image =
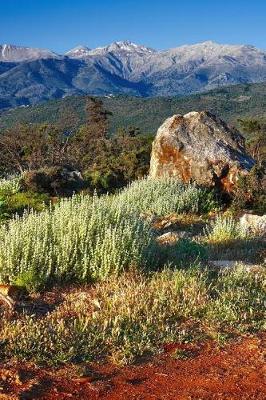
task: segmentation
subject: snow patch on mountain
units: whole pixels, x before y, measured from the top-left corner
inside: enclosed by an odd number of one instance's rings
[[[125,54],[129,53],[150,54],[157,52],[153,49],[142,45],[138,45],[130,41],[119,41],[112,43],[109,45],[103,47],[99,47],[94,49],[90,51],[90,55],[104,55],[110,53],[125,53]]]
[[[86,46],[80,45],[79,45],[65,53],[65,55],[71,58],[81,58],[86,57],[91,54],[90,53],[91,49]]]

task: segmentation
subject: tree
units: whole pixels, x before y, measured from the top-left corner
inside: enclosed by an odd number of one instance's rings
[[[86,118],[86,124],[81,127],[72,138],[69,149],[73,163],[80,169],[97,168],[98,163],[104,158],[107,157],[107,154],[110,150],[111,144],[108,135],[108,116],[110,113],[104,109],[102,101],[96,98],[87,97],[85,106]]]
[[[108,116],[112,114],[103,108],[103,102],[99,99],[91,97],[88,97],[85,104],[86,118],[87,119],[86,126],[88,130],[90,140],[95,139],[107,139],[108,135]]]
[[[251,154],[254,159],[261,163],[265,161],[266,157],[266,124],[258,120],[254,119],[247,119],[243,120],[239,120],[243,132],[247,134],[247,144]]]
[[[64,142],[64,138],[61,132],[53,126],[44,124],[42,125],[19,125],[13,128],[8,129],[0,135],[0,167],[3,173],[21,173],[27,170],[32,170],[48,166],[59,165],[63,163],[65,149]]]
[[[63,102],[60,105],[58,118],[56,122],[56,126],[57,126],[59,130],[64,132],[65,136],[70,136],[74,134],[77,130],[80,125],[80,116],[71,103],[70,104]]]

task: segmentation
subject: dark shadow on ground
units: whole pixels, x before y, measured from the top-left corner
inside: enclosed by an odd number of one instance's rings
[[[254,263],[259,264],[263,263],[266,257],[266,240],[262,238],[256,238],[252,239],[236,239],[221,243],[207,243],[206,246],[207,252],[210,260],[233,260],[242,261],[248,263]]]

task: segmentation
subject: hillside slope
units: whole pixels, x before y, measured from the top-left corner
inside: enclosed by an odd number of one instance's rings
[[[154,133],[165,118],[176,113],[186,113],[192,110],[208,110],[219,116],[231,124],[237,125],[237,118],[251,117],[266,118],[266,83],[260,84],[238,85],[199,94],[181,98],[174,97],[162,98],[163,97],[145,99],[137,97],[120,96],[114,97],[103,97],[104,107],[113,113],[110,119],[111,131],[114,132],[117,128],[133,126],[140,128],[141,132],[146,133]],[[65,127],[69,127],[82,124],[85,120],[84,108],[85,100],[84,96],[73,96],[58,100],[52,100],[36,106],[22,107],[5,111],[0,114],[0,128],[8,127],[18,123],[59,123]]]

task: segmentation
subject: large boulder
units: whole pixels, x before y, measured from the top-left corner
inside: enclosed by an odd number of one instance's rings
[[[204,111],[202,112],[191,112],[185,115],[175,115],[167,119],[158,130],[156,137],[153,143],[150,168],[150,177],[170,176],[184,182],[194,181],[200,185],[209,187],[218,186],[226,192],[231,192],[233,187],[241,174],[246,174],[254,166],[255,162],[245,151],[244,139],[240,133],[234,129],[229,128],[226,123],[209,112]]]

